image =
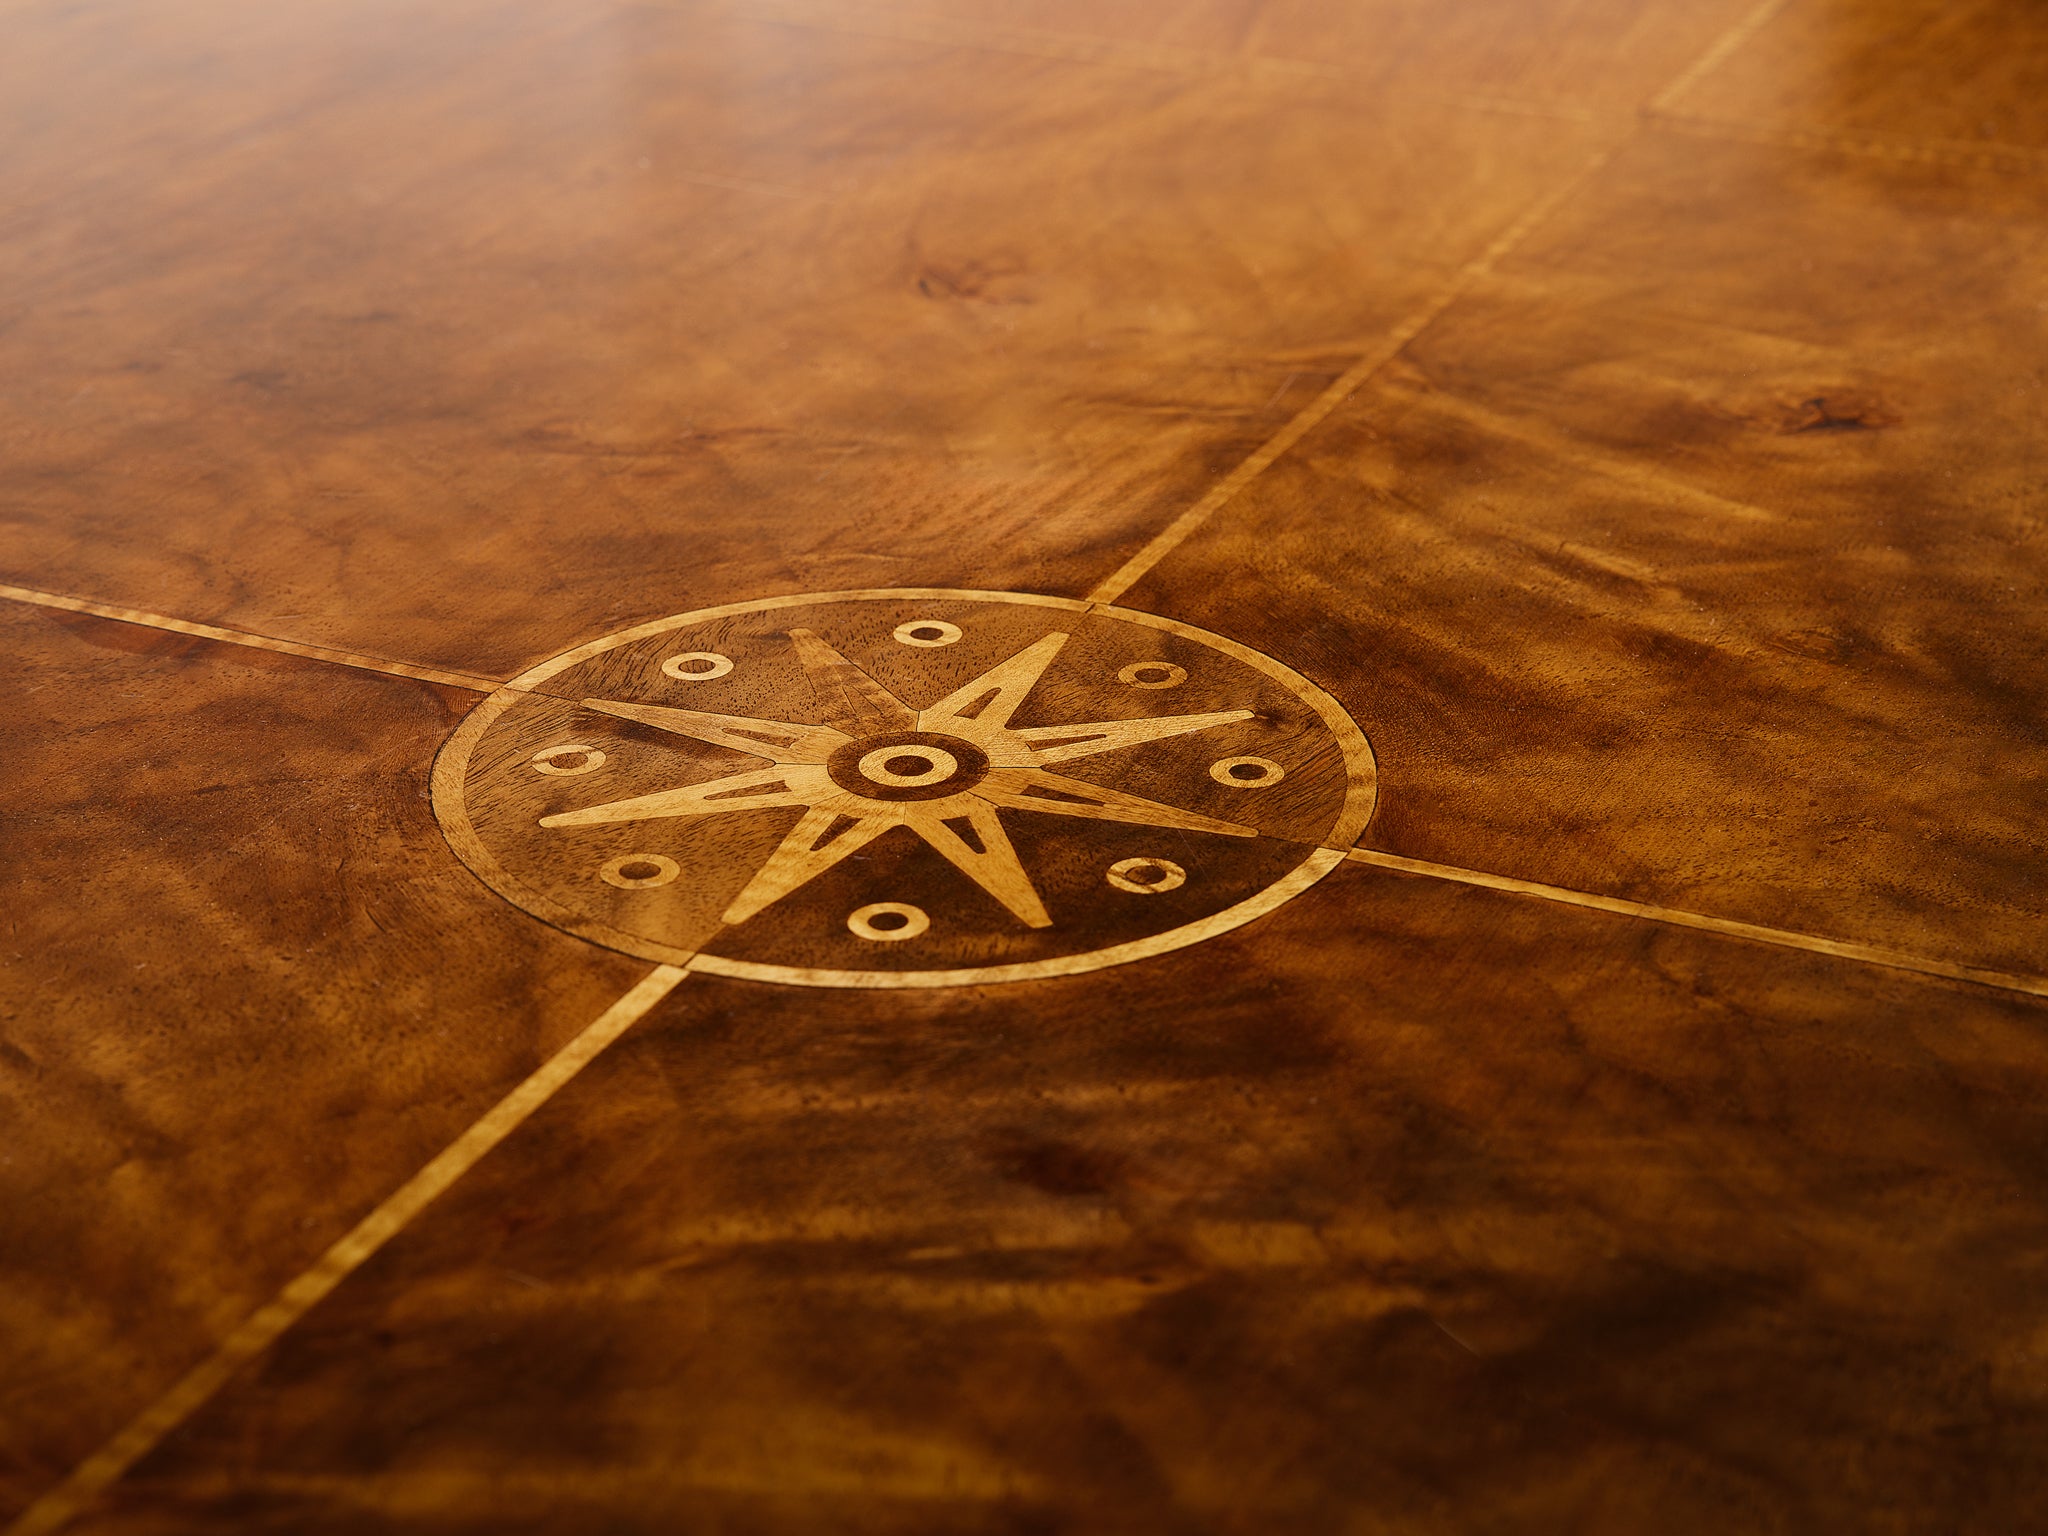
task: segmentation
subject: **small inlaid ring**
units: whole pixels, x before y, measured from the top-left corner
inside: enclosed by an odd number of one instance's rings
[[[606,763],[608,757],[603,751],[584,743],[568,743],[545,749],[535,754],[531,760],[532,767],[541,774],[552,776],[577,776],[595,771]],[[580,756],[580,760],[569,763],[556,762],[556,758]]]
[[[918,648],[936,648],[953,644],[962,638],[963,632],[958,626],[946,621],[929,619],[910,621],[898,626],[893,633],[893,638],[900,643]]]
[[[672,679],[684,681],[704,681],[726,676],[734,669],[732,659],[718,653],[698,652],[670,656],[661,663],[661,672]]]
[[[879,748],[862,756],[857,764],[860,775],[875,783],[900,788],[922,787],[943,781],[960,771],[958,758],[943,749],[931,746],[914,745]]]
[[[1132,686],[1148,689],[1165,689],[1178,686],[1185,681],[1188,675],[1183,667],[1163,661],[1134,662],[1120,669],[1117,675],[1119,681]]]
[[[929,916],[917,906],[901,903],[884,902],[866,905],[853,911],[847,919],[847,926],[857,937],[874,942],[897,942],[914,938],[926,932],[930,926]]]
[[[1171,860],[1149,857],[1135,857],[1122,860],[1110,866],[1106,876],[1108,883],[1117,889],[1136,894],[1158,894],[1178,888],[1186,882],[1186,871]]]
[[[1285,774],[1284,768],[1272,760],[1254,756],[1237,756],[1216,761],[1209,770],[1212,779],[1229,787],[1241,789],[1255,789],[1269,787],[1281,781]]]
[[[600,878],[616,888],[628,890],[644,889],[664,886],[677,880],[681,869],[675,861],[663,855],[639,853],[621,856],[606,863],[599,871]]]

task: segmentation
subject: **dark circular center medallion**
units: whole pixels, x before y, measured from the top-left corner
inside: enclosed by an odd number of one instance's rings
[[[867,736],[844,744],[831,753],[826,762],[827,773],[839,787],[866,798],[884,801],[915,801],[936,799],[969,791],[986,777],[991,763],[987,753],[973,743],[956,736],[932,732],[904,731]]]

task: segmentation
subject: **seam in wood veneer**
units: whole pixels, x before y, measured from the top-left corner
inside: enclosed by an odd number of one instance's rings
[[[1445,286],[1393,328],[1261,446],[1087,595],[1090,602],[1114,602],[1323,420],[1491,270],[1610,160],[1614,151],[1612,146],[1597,152],[1568,179],[1541,198],[1460,269]]]
[[[1788,4],[1790,0],[1760,0],[1759,4],[1718,37],[1692,64],[1651,99],[1647,109],[1652,112],[1668,111],[1678,100],[1743,46]]]
[[[1414,313],[1407,317],[1256,451],[1087,595],[1090,603],[1112,603],[1291,448],[1520,244],[1523,239],[1605,166],[1620,148],[1619,142],[1596,151],[1572,177],[1538,201]],[[2020,976],[1884,949],[1589,893],[1361,849],[1350,849],[1346,856],[1362,863],[1753,941],[2037,996],[2048,996],[2048,979]],[[1669,109],[1689,90],[1728,59],[1783,10],[1789,0],[1761,0],[1651,100],[1638,117],[1638,126],[1683,126],[1698,121],[1674,116]]]
[[[1396,356],[1615,156],[1618,143],[1597,150],[1570,178],[1537,201],[1423,305],[1406,317],[1313,401],[1089,594],[1090,601],[1115,601],[1340,405],[1377,371]],[[1647,121],[1647,114],[1661,111],[1741,47],[1785,5],[1788,0],[1762,0],[1654,98],[1637,124]]]
[[[1643,121],[1653,129],[1707,139],[1765,144],[1774,147],[1839,153],[1863,158],[1988,170],[2010,174],[2038,174],[2048,169],[2048,153],[2001,142],[1974,143],[1948,139],[1894,138],[1875,133],[1789,124],[1756,124],[1655,110],[1645,111]]]
[[[1570,905],[1616,915],[1670,924],[1725,936],[2040,997],[2048,997],[2048,978],[2031,977],[1949,962],[1913,954],[1619,898],[1602,896],[1550,885],[1356,847],[1347,854],[1348,859],[1376,867]]]
[[[4,1536],[46,1536],[62,1527],[211,1399],[239,1370],[262,1353],[589,1064],[668,995],[690,973],[690,964],[657,966],[345,1234],[316,1261],[237,1327],[212,1353],[6,1527]]]
[[[503,685],[496,680],[206,624],[157,613],[0,583],[0,597],[27,604],[61,610],[360,669],[490,694]]]
[[[758,24],[794,27],[932,46],[962,48],[1179,74],[1218,71],[1236,61],[1194,49],[1043,29],[993,26],[941,16],[881,8],[826,8],[783,0],[728,0],[718,8]]]
[[[1312,78],[1356,87],[1366,81],[1359,71],[1317,60],[1152,43],[1040,28],[1006,26],[891,8],[829,8],[799,0],[726,0],[721,9],[751,22],[918,44],[1185,76],[1235,75],[1287,79]],[[1377,98],[1429,103],[1452,109],[1526,116],[1582,123],[1596,120],[1595,111],[1569,101],[1511,97],[1486,92],[1413,90],[1398,86],[1374,86]]]

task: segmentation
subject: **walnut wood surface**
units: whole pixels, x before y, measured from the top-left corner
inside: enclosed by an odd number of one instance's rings
[[[1373,735],[1387,784],[1375,846],[1655,901],[2039,971],[2048,966],[2048,917],[2039,900],[2038,832],[2048,741],[2034,691],[2048,659],[2047,567],[2034,530],[2044,459],[2038,431],[2048,344],[2047,183],[1985,169],[1856,160],[1828,152],[1649,137],[1620,153],[1602,178],[1258,484],[1122,600],[1307,656],[1312,677],[1359,656],[1339,694]]]
[[[1473,1530],[1996,1530],[2042,1499],[2041,1137],[2048,1129],[2038,1007],[1651,929],[1350,869],[1310,902],[1190,953],[1105,973],[1084,1011],[1046,982],[993,994],[812,995],[697,977],[478,1176],[389,1250],[85,1529],[97,1532],[443,1530]]]
[[[452,853],[428,801],[434,756],[496,680],[665,615],[798,593],[948,586],[1115,602],[1226,637],[1324,688],[1372,740],[1379,808],[1362,841],[1387,853],[2037,977],[2048,973],[2039,830],[2048,765],[2041,430],[2048,313],[2048,15],[2023,1],[937,0],[897,9],[856,0],[314,0],[293,6],[13,0],[0,26],[0,584],[259,635],[272,651],[0,598],[15,717],[0,735],[0,1522],[24,1518],[204,1360],[230,1366],[79,1499],[70,1530],[185,1532],[1874,1532],[2012,1536],[2048,1503],[2048,1016],[2037,998],[1348,863],[1247,926],[1109,970],[1004,985],[863,992],[692,975],[408,1225],[244,1358],[236,1330],[649,972],[499,898]],[[1009,917],[935,854],[885,841],[727,945],[763,944],[869,894],[968,925]],[[1030,623],[934,652],[886,651],[866,665],[924,705],[1037,639]],[[1025,726],[1239,707],[1203,682],[1098,709],[1099,677],[1052,673]],[[1166,753],[1100,781],[1211,818],[1242,797]],[[1170,897],[1092,888],[1105,944],[1152,901],[1206,908],[1197,847]],[[764,715],[802,693],[788,657],[729,690]],[[504,802],[574,809],[591,778],[537,776]],[[549,703],[656,751],[661,731],[581,704]],[[1269,699],[1234,752],[1287,756]],[[792,810],[729,845],[766,859]],[[1303,765],[1275,806],[1335,795]],[[1027,922],[987,940],[998,959],[1041,942]]]

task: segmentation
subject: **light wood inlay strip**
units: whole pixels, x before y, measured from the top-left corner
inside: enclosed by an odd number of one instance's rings
[[[1115,601],[1390,361],[1607,164],[1620,145],[1611,144],[1595,152],[1583,166],[1560,186],[1541,198],[1478,255],[1459,269],[1445,286],[1399,324],[1272,437],[1088,595],[1092,601]],[[1663,112],[1696,82],[1724,62],[1779,11],[1788,0],[1761,0],[1652,100],[1645,112]]]
[[[1723,64],[1781,11],[1789,0],[1761,0],[1756,6],[1724,33],[1684,71],[1663,88],[1648,104],[1651,112],[1667,111],[1699,82]]]
[[[182,634],[485,693],[497,690],[502,684],[496,680],[196,622],[148,611],[0,583],[0,598]]]
[[[1606,164],[1614,150],[1600,150],[1561,185],[1539,199],[1428,300],[1402,320],[1281,429],[1087,595],[1091,602],[1114,602],[1331,413],[1521,243],[1536,228]]]
[[[2048,997],[2048,979],[2012,974],[1892,950],[1560,887],[1356,847],[1347,858],[1371,866],[1667,924],[1899,970],[1962,981],[2033,996]]]
[[[1479,91],[1416,89],[1326,60],[1145,42],[1104,35],[1010,25],[888,7],[826,3],[822,0],[726,0],[718,9],[755,23],[863,36],[935,47],[968,49],[1183,76],[1226,76],[1283,82],[1306,78],[1369,90],[1376,99],[1415,102],[1459,110],[1529,116],[1573,122],[1594,122],[1595,112],[1572,101],[1510,97]]]
[[[1760,144],[1775,148],[1827,152],[1900,163],[1951,166],[2014,174],[2039,174],[2048,169],[2048,153],[1994,140],[1976,143],[1946,139],[1897,138],[1843,129],[1786,124],[1754,123],[1656,111],[1645,114],[1644,122],[1655,130],[1713,140]]]
[[[632,1026],[660,1002],[689,974],[689,965],[659,965],[380,1204],[242,1324],[205,1359],[6,1527],[5,1536],[45,1536],[60,1529],[209,1401],[242,1368],[270,1346]]]

